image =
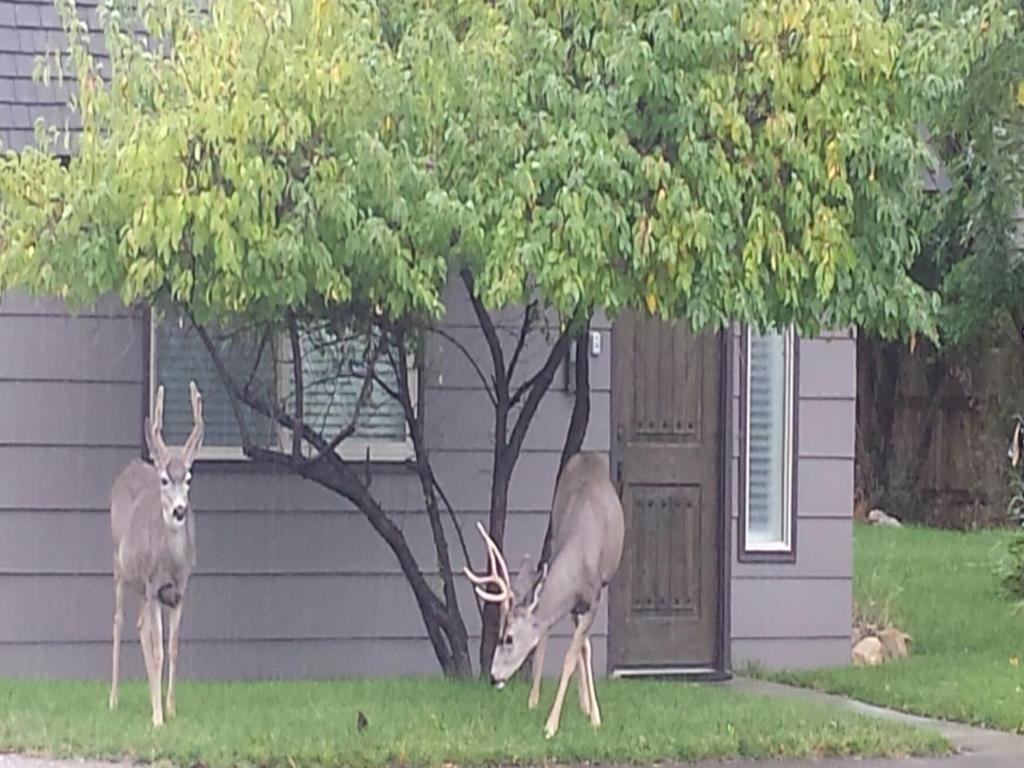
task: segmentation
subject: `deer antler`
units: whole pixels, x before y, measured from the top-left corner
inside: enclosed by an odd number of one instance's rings
[[[477,528],[484,540],[488,551],[489,567],[489,573],[485,575],[474,574],[467,566],[463,570],[466,576],[475,586],[475,592],[483,600],[487,602],[511,604],[514,598],[507,566],[501,552],[486,531],[483,525],[478,520]],[[495,586],[499,589],[498,593],[489,592],[484,588],[490,585]]]
[[[190,393],[193,421],[193,428],[182,450],[188,463],[191,463],[199,449],[203,439],[205,426],[202,411],[202,397],[195,382],[190,380]]]
[[[163,408],[164,396],[164,388],[161,384],[157,390],[152,414],[147,424],[147,431],[150,441],[150,449],[152,453],[159,455],[165,455],[167,449],[162,437]]]

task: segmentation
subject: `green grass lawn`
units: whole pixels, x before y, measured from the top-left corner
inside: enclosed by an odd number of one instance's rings
[[[1004,557],[1011,534],[1004,532],[961,533],[909,528],[899,530],[858,527],[855,536],[855,597],[862,610],[890,614],[893,622],[913,637],[911,658],[875,668],[850,668],[772,675],[776,679],[849,695],[861,700],[911,712],[1024,733],[1024,667],[1017,661],[1024,656],[1024,612],[1000,594],[996,566]]]
[[[540,709],[526,709],[526,688],[516,683],[499,692],[479,683],[449,683],[439,680],[350,681],[283,683],[182,683],[178,699],[179,716],[157,733],[151,728],[145,691],[138,681],[123,686],[120,709],[111,714],[106,708],[106,687],[97,683],[0,681],[0,750],[107,758],[129,757],[146,761],[167,760],[179,766],[289,766],[468,765],[586,761],[650,763],[662,759],[846,755],[893,755],[938,753],[947,747],[935,734],[798,702],[737,693],[707,685],[614,681],[597,682],[604,724],[596,733],[578,710],[574,689],[566,699],[560,732],[549,742],[541,733],[555,685],[546,684]],[[364,711],[370,725],[361,733],[356,729],[357,712]]]

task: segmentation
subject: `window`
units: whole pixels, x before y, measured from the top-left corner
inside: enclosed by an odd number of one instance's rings
[[[150,409],[158,384],[165,385],[164,438],[168,444],[182,444],[193,426],[187,388],[190,379],[194,379],[203,394],[205,436],[199,459],[243,460],[240,432],[232,403],[197,332],[169,312],[151,323],[150,352]],[[304,422],[329,439],[350,423],[363,388],[366,344],[360,336],[337,339],[322,331],[308,331],[301,338],[303,353]],[[285,338],[262,344],[252,333],[225,333],[214,336],[224,363],[235,382],[250,381],[263,398],[277,402],[290,413],[294,408],[294,385],[290,345]],[[365,459],[368,448],[371,460],[398,461],[411,457],[412,448],[402,407],[380,386],[373,386],[369,391],[357,418],[355,433],[340,444],[338,453],[349,460]],[[262,447],[290,450],[290,432],[243,405],[242,411],[251,440]],[[396,387],[397,375],[383,354],[376,364],[375,373],[392,389]],[[417,391],[416,371],[410,362],[411,389],[414,399]]]
[[[744,375],[742,401],[741,478],[741,559],[794,559],[794,535],[795,377],[795,337],[791,329],[783,333],[758,334],[746,333],[744,337]]]

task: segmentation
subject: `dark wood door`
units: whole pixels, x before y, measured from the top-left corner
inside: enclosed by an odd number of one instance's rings
[[[620,568],[610,586],[609,662],[614,670],[635,667],[715,667],[718,663],[720,576],[721,373],[719,336],[713,333],[693,334],[683,323],[671,324],[639,314],[629,314],[618,319],[613,330],[613,423],[615,431],[615,468],[626,518],[624,551]]]

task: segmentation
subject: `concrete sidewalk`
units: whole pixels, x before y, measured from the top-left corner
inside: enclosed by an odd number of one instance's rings
[[[739,692],[796,698],[880,718],[937,731],[951,743],[956,751],[955,755],[933,758],[874,759],[832,759],[812,761],[774,761],[764,764],[776,768],[916,768],[1024,768],[1024,736],[911,715],[866,704],[838,696],[746,678],[736,678],[720,685]],[[700,768],[710,768],[711,764],[704,764]],[[748,765],[757,764],[751,760]],[[738,766],[744,763],[733,763]]]
[[[802,699],[820,704],[937,731],[950,741],[956,751],[955,755],[934,758],[874,759],[852,758],[815,760],[715,761],[674,765],[668,762],[659,763],[658,768],[782,768],[1024,768],[1024,736],[909,715],[818,692],[744,678],[737,678],[717,685],[741,692]],[[83,760],[57,760],[0,754],[0,768],[133,768],[131,763],[111,763]],[[602,768],[600,763],[592,763],[586,768]]]

